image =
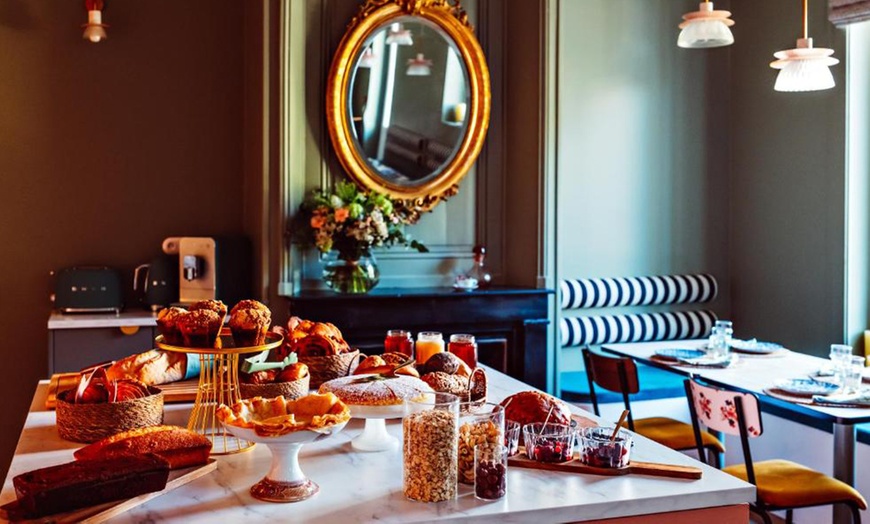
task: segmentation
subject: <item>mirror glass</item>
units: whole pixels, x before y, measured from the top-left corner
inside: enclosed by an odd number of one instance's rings
[[[352,125],[354,146],[373,171],[387,182],[402,187],[413,188],[424,185],[437,177],[454,158],[467,132],[466,118],[469,105],[469,74],[454,41],[437,25],[421,17],[403,16],[391,20],[373,31],[354,58],[347,106],[348,120]]]

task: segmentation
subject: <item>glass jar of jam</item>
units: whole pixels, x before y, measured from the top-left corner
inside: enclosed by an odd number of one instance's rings
[[[384,344],[385,348],[385,353],[394,352],[401,353],[409,357],[413,356],[414,343],[412,335],[409,331],[401,330],[389,330],[387,332]]]
[[[435,354],[445,350],[444,340],[441,332],[419,332],[416,344],[416,361],[418,365],[425,364],[428,359]]]
[[[474,336],[469,334],[452,334],[448,346],[448,351],[452,353],[462,360],[473,370],[477,365],[477,351],[478,347]]]

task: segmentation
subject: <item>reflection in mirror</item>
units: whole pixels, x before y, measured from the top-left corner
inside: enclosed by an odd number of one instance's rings
[[[402,187],[418,187],[437,177],[456,155],[467,131],[466,120],[469,98],[469,75],[454,42],[440,27],[420,17],[403,16],[395,19],[373,31],[355,58],[347,110],[352,127],[357,151],[384,180]]]

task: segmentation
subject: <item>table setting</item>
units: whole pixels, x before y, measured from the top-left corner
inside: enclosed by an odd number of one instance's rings
[[[806,377],[799,377],[779,380],[764,391],[772,396],[793,402],[831,407],[852,408],[870,408],[870,387],[865,387],[866,383],[870,382],[865,357],[854,355],[851,346],[839,344],[832,344],[829,356],[830,362],[824,365],[817,371]]]

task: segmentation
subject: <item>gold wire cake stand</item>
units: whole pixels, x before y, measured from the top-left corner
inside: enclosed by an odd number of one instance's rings
[[[278,347],[283,343],[283,337],[276,333],[267,333],[265,345],[242,347],[234,347],[233,340],[228,328],[221,330],[221,348],[195,348],[176,346],[165,343],[162,335],[156,337],[155,341],[158,348],[168,351],[199,355],[201,368],[195,403],[188,421],[187,428],[205,436],[212,442],[212,454],[217,455],[237,453],[251,449],[256,443],[238,438],[231,433],[217,420],[216,412],[221,403],[230,406],[241,400],[239,375],[239,357],[243,354],[258,353]]]

